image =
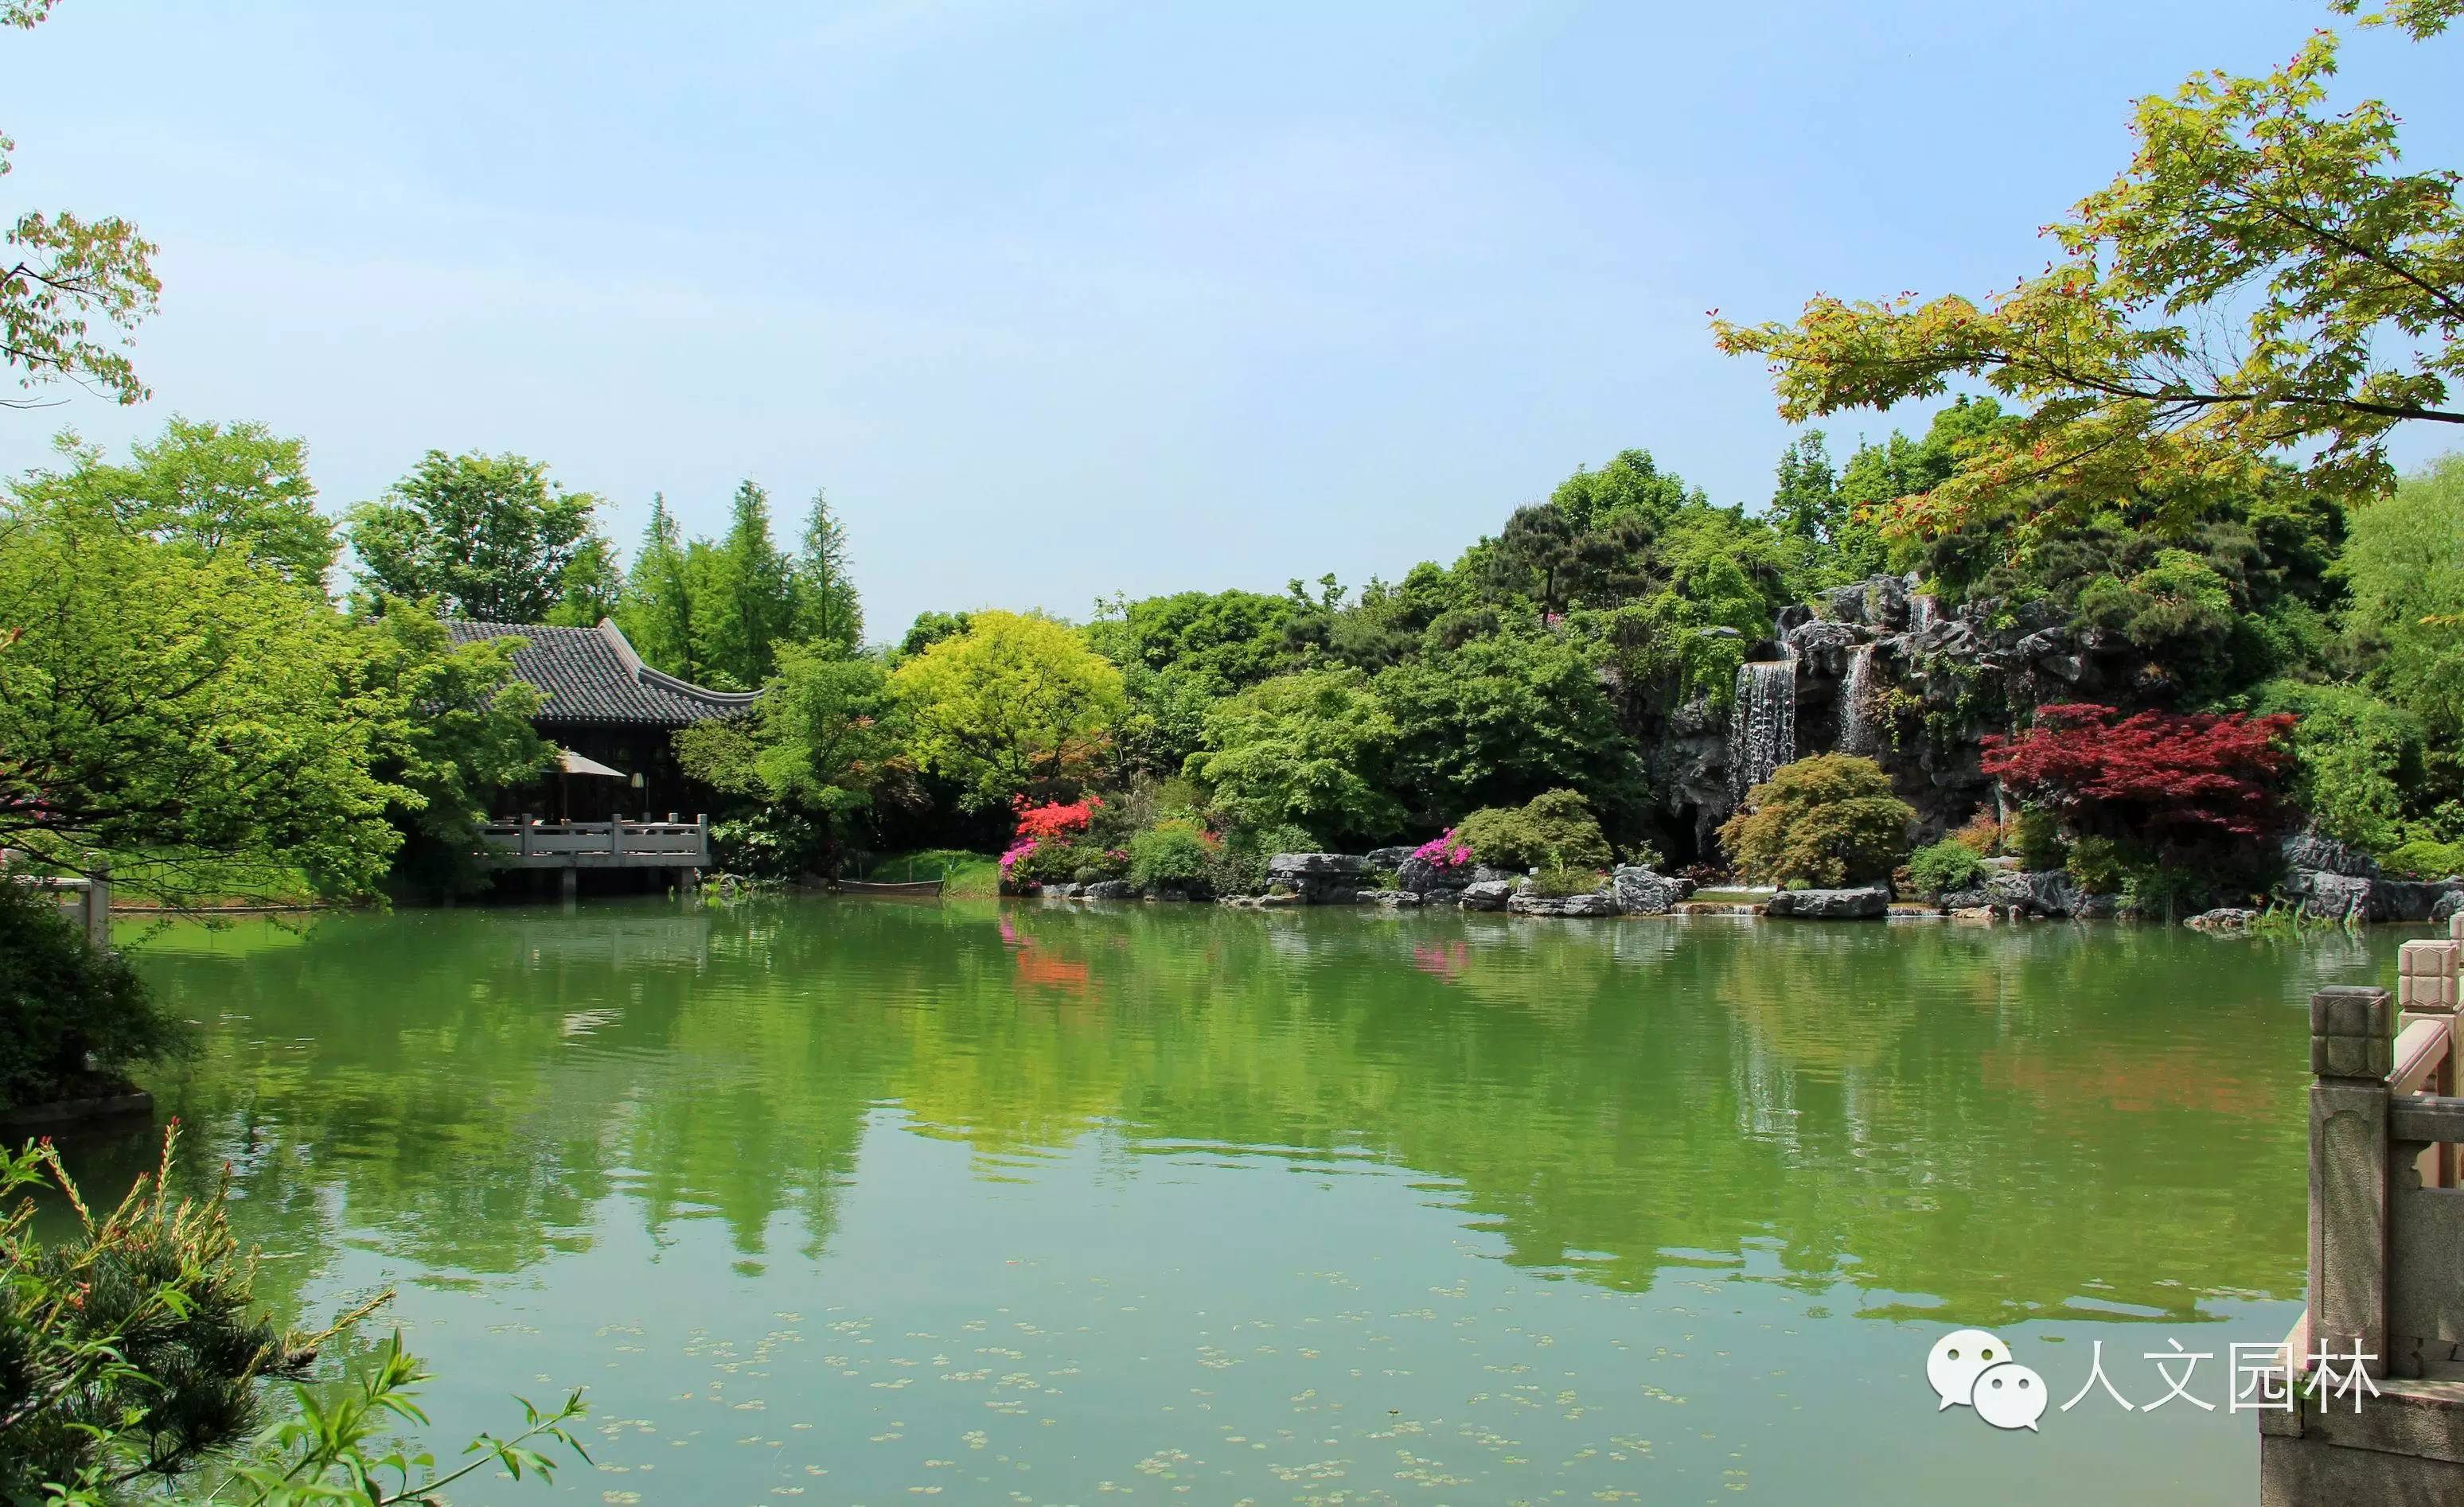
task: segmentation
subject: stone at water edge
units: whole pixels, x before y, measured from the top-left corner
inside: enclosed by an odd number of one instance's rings
[[[1397,865],[1398,885],[1401,888],[1424,895],[1437,891],[1459,889],[1473,882],[1475,876],[1469,865],[1442,866],[1416,857],[1407,857]]]
[[[2464,889],[2452,890],[2439,900],[2433,909],[2430,919],[2434,923],[2442,925],[2448,924],[2460,911],[2464,911]]]
[[[1266,875],[1271,885],[1288,885],[1306,904],[1347,903],[1364,884],[1370,864],[1364,857],[1332,853],[1278,853],[1267,860]]]
[[[1463,909],[1489,911],[1504,909],[1514,895],[1515,885],[1507,881],[1492,880],[1473,883],[1463,889],[1461,903]]]
[[[1368,890],[1358,892],[1354,898],[1358,904],[1398,906],[1416,906],[1421,904],[1421,895],[1410,890]]]
[[[2189,918],[2183,924],[2189,928],[2211,932],[2234,932],[2247,931],[2260,913],[2252,909],[2236,907],[2219,907]]]
[[[1616,868],[1610,878],[1610,892],[1617,909],[1627,915],[1647,915],[1665,914],[1693,892],[1694,885],[1683,877],[1662,875],[1643,866],[1626,865]]]
[[[1982,886],[1968,889],[1945,892],[1937,899],[1937,908],[1947,912],[1956,912],[1980,909],[1991,904],[1991,898]]]
[[[1363,859],[1371,868],[1387,869],[1397,868],[1414,854],[1415,848],[1408,846],[1389,846],[1371,850]]]
[[[1616,914],[1616,905],[1606,893],[1593,892],[1562,897],[1548,897],[1527,893],[1515,893],[1508,902],[1507,908],[1512,913],[1525,915],[1569,917],[1606,917]]]
[[[1080,898],[1093,900],[1129,900],[1136,897],[1136,886],[1127,880],[1108,880],[1087,884],[1079,889]]]
[[[1369,860],[1360,856],[1323,852],[1309,853],[1277,853],[1267,860],[1266,872],[1270,878],[1288,878],[1335,875],[1358,876],[1369,867]]]
[[[1846,889],[1776,891],[1766,905],[1765,914],[1777,918],[1816,919],[1881,919],[1887,913],[1891,894],[1886,885]]]
[[[2432,919],[2440,903],[2460,886],[2453,881],[2412,882],[2381,878],[2373,881],[2369,903],[2368,919],[2374,922],[2416,923]]]
[[[2341,922],[2368,920],[2375,882],[2367,878],[2341,874],[2323,869],[2295,869],[2288,874],[2282,887],[2285,895],[2298,903],[2300,912],[2313,918]]]

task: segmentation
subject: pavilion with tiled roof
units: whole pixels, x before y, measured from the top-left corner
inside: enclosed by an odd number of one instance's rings
[[[671,735],[681,728],[747,711],[759,693],[714,690],[648,666],[613,622],[604,620],[593,628],[450,620],[445,623],[456,644],[515,638],[522,641],[513,653],[516,674],[544,696],[533,726],[564,753],[563,769],[536,785],[499,794],[497,815],[508,818],[526,813],[580,821],[696,812],[709,806],[709,791],[685,778],[675,759]]]

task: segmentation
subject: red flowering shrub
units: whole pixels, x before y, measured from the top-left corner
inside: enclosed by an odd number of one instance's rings
[[[1094,810],[1102,806],[1102,798],[1091,797],[1078,802],[1067,804],[1050,800],[1040,805],[1030,804],[1023,795],[1013,798],[1012,808],[1017,817],[1016,840],[1041,841],[1084,834],[1089,830]]]
[[[2290,764],[2290,754],[2277,742],[2294,726],[2294,717],[2144,711],[2125,717],[2113,708],[2089,703],[2039,707],[2032,730],[2014,738],[1986,737],[1981,767],[2022,800],[2052,810],[2074,834],[2130,840],[2167,849],[2265,836],[2277,822],[2276,785]]]

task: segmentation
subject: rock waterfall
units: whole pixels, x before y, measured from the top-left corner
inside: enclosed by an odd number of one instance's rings
[[[1728,745],[1729,782],[1732,800],[1741,808],[1750,788],[1769,779],[1774,769],[1794,759],[1795,661],[1793,655],[1784,660],[1743,664],[1739,668],[1732,708]]]
[[[1837,747],[1840,752],[1860,754],[1873,753],[1873,732],[1868,705],[1878,644],[1867,643],[1853,648],[1839,692],[1838,732]]]

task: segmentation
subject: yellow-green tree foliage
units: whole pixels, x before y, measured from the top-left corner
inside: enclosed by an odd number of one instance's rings
[[[1002,804],[1021,793],[1045,794],[1083,779],[1096,768],[1127,706],[1120,670],[1090,648],[1077,629],[1038,613],[984,612],[972,613],[966,632],[935,644],[895,669],[891,686],[911,721],[914,752],[920,762],[963,787],[962,802],[977,810]]]
[[[1785,765],[1749,792],[1747,807],[1723,825],[1718,836],[1741,873],[1750,881],[1791,887],[1845,885],[1886,878],[1903,851],[1914,810],[1892,795],[1888,778],[1873,759],[1830,753]]]
[[[2021,404],[2018,422],[1976,437],[1947,479],[1896,502],[1898,521],[1928,533],[1954,528],[1981,508],[2076,515],[2111,503],[2154,501],[2176,520],[2254,483],[2271,462],[2291,460],[2317,491],[2348,499],[2377,495],[2392,484],[2385,436],[2408,419],[2464,425],[2450,387],[2464,372],[2464,225],[2451,170],[2401,168],[2396,112],[2374,98],[2338,111],[2326,95],[2339,62],[2337,36],[2321,31],[2284,67],[2257,79],[2211,72],[2137,104],[2132,128],[2139,146],[2125,171],[2047,229],[2057,253],[2044,271],[1982,302],[1958,295],[1854,301],[1816,295],[1793,323],[1714,323],[1721,349],[1768,359],[1785,417],[1794,420],[1942,395],[1960,382],[1981,382]],[[2449,23],[2454,0],[2401,0],[2372,17],[2425,37]]]

